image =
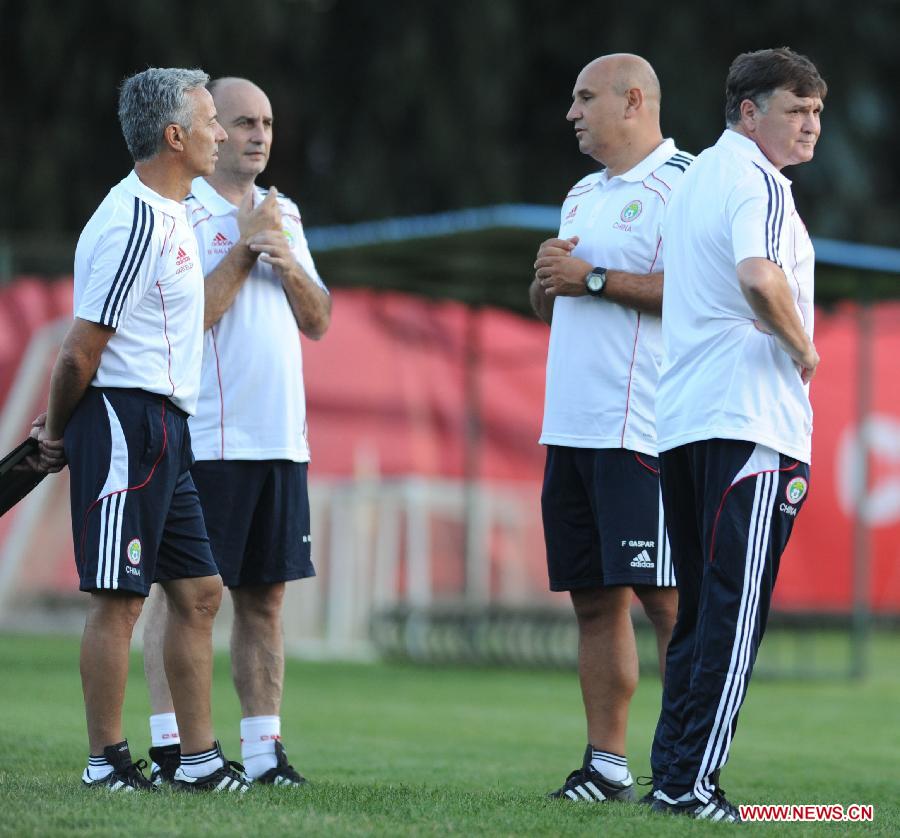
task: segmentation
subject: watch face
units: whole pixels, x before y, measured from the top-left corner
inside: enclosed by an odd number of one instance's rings
[[[589,290],[595,292],[601,290],[605,283],[605,275],[593,272],[589,274],[586,284]]]

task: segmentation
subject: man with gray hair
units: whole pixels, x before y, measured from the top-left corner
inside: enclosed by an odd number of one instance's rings
[[[680,594],[676,626],[668,649],[662,707],[652,750],[654,811],[716,821],[739,822],[741,811],[726,798],[719,782],[720,769],[726,764],[766,623],[780,560],[808,492],[812,425],[809,384],[820,361],[813,340],[814,250],[782,169],[813,159],[827,85],[810,59],[785,47],[742,54],[733,61],[726,80],[725,129],[715,144],[698,155],[668,207],[665,232],[666,287],[662,320],[663,360],[656,402],[662,492]]]
[[[211,552],[197,494],[188,469],[193,461],[187,417],[195,411],[198,398],[203,326],[203,279],[196,244],[182,204],[194,177],[213,172],[219,143],[225,140],[202,70],[152,68],[126,79],[120,91],[119,120],[136,168],[106,196],[82,232],[76,250],[74,272],[74,322],[64,340],[52,373],[47,414],[37,423],[42,469],[53,472],[70,465],[73,538],[81,590],[91,593],[80,655],[90,752],[82,779],[85,786],[128,791],[154,788],[143,774],[144,761],[132,762],[121,719],[132,632],[153,581],[165,587],[170,605],[164,640],[165,664],[185,747],[174,785],[187,790],[247,791],[249,784],[238,764],[227,762],[214,736],[211,721],[212,628],[223,588]]]

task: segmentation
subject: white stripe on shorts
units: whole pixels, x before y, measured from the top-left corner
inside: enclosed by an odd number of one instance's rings
[[[100,513],[100,534],[98,546],[96,588],[102,589],[117,589],[122,526],[128,485],[128,447],[120,422],[111,404],[104,394],[103,399],[108,416],[111,444],[109,470],[104,484],[98,495],[98,500],[102,499]]]

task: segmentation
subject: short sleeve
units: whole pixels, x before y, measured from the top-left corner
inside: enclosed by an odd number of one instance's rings
[[[282,208],[282,215],[284,223],[284,232],[288,236],[294,257],[306,273],[320,288],[328,293],[328,290],[318,273],[306,239],[298,207],[293,202],[287,201]]]
[[[780,244],[787,213],[787,196],[785,187],[770,173],[756,165],[755,170],[741,181],[729,199],[727,210],[731,226],[734,265],[748,258],[765,258],[782,267]]]
[[[133,214],[129,220],[123,212],[102,231],[95,244],[86,268],[88,274],[75,313],[79,318],[117,329],[135,308],[151,286],[156,255],[151,244],[154,232],[155,214],[151,207],[135,197]]]

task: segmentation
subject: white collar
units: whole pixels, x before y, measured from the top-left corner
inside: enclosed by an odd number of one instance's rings
[[[136,170],[132,170],[126,178],[121,182],[129,192],[150,205],[170,215],[179,213],[184,215],[184,207],[182,203],[165,197],[146,185],[139,177]]]
[[[726,128],[715,145],[732,150],[751,160],[766,171],[772,174],[787,186],[791,186],[791,180],[784,176],[765,155],[756,142],[742,134],[730,128]]]
[[[662,165],[677,152],[674,139],[666,139],[648,155],[630,169],[621,174],[610,177],[605,169],[601,173],[601,182],[608,182],[615,178],[628,182],[640,183],[651,173]]]

